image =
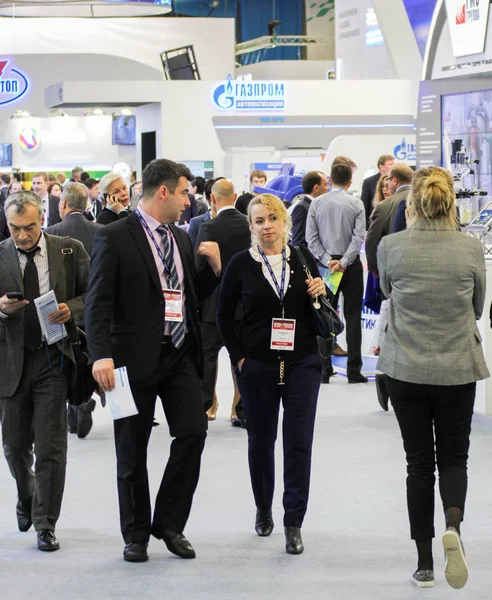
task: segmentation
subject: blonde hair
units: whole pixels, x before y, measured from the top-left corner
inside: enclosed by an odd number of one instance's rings
[[[375,193],[373,204],[374,208],[380,203],[385,200],[384,193],[384,185],[387,180],[388,180],[388,176],[386,175],[382,175],[379,179],[377,184],[376,195]]]
[[[261,194],[254,197],[249,203],[247,216],[251,229],[252,225],[252,220],[251,211],[253,206],[260,204],[266,207],[284,223],[284,237],[283,242],[285,246],[288,242],[292,225],[291,219],[281,199],[272,194]],[[257,245],[258,241],[252,233],[252,245],[253,247]]]
[[[453,228],[457,228],[457,212],[455,198],[454,182],[453,177],[448,170],[438,167],[430,167],[419,170],[415,175],[412,186],[412,190],[407,202],[408,215],[410,224],[413,224],[418,221],[424,219],[430,222],[440,220]]]

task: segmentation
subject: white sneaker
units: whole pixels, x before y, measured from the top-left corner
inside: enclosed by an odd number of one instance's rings
[[[422,570],[418,570],[412,575],[411,580],[417,587],[424,588],[429,588],[435,586],[434,574],[433,570],[426,570],[420,569]]]
[[[454,527],[448,527],[442,538],[443,546],[446,558],[445,576],[448,583],[452,588],[457,589],[463,588],[467,581],[468,577],[468,568],[460,536]]]

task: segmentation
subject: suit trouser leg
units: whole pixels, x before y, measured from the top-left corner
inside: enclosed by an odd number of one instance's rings
[[[207,419],[204,409],[200,389],[200,381],[195,360],[191,357],[196,354],[188,340],[180,351],[172,349],[167,350],[168,355],[163,355],[163,365],[165,376],[159,384],[159,394],[168,423],[170,434],[173,438],[170,455],[160,486],[156,500],[151,534],[160,539],[163,530],[169,530],[180,533],[184,530],[190,513],[194,494],[199,480],[201,459],[206,437]]]
[[[68,387],[68,357],[63,357],[64,367],[61,374],[55,375],[61,368],[61,352],[54,346],[49,348],[51,367],[48,362],[45,347],[35,353],[32,383],[32,398],[34,410],[33,414],[35,461],[35,486],[32,513],[34,528],[38,531],[44,529],[54,529],[60,514],[65,484],[67,457],[67,413],[66,402]]]
[[[208,410],[213,404],[217,375],[217,362],[219,353],[224,344],[219,332],[215,323],[207,322],[203,322],[201,325],[204,353],[204,376],[201,382],[201,387],[204,409]]]
[[[307,508],[309,494],[312,448],[317,403],[321,379],[321,367],[320,360],[317,354],[312,354],[291,365],[286,365],[286,385],[281,389],[283,408],[284,485],[283,503],[284,509],[284,526],[301,527]]]
[[[137,415],[114,421],[114,428],[117,465],[117,480],[120,516],[120,526],[125,543],[138,542],[147,542],[150,536],[151,522],[151,510],[147,463],[147,449],[151,431],[155,408],[156,397],[158,392],[159,368],[152,378],[143,384],[130,382],[133,395],[138,411]]]
[[[22,381],[13,397],[0,399],[4,452],[12,474],[16,480],[19,498],[23,500],[33,497],[32,517],[35,530],[54,529],[60,513],[65,482],[67,446],[67,429],[66,396],[68,387],[67,368],[62,369],[59,375],[54,374],[50,368],[45,347],[33,352],[25,351]],[[61,355],[57,347],[48,349],[53,371],[58,372],[61,367]],[[32,471],[34,442],[36,460],[34,476]]]
[[[251,481],[256,507],[262,509],[270,509],[273,499],[275,474],[274,451],[277,433],[280,402],[279,363],[265,363],[261,361],[250,359],[245,359],[241,373],[236,369],[237,381],[244,407],[248,434],[248,458]]]
[[[359,374],[362,367],[362,358],[361,353],[362,335],[361,320],[363,296],[364,291],[363,284],[363,269],[361,261],[358,257],[351,266],[347,268],[341,280],[340,289],[344,296],[344,314],[346,326],[346,334],[348,358],[347,363],[347,377],[350,378]]]
[[[35,484],[33,468],[34,459],[33,448],[34,440],[33,417],[33,407],[31,395],[31,381],[32,361],[30,355],[24,357],[24,362],[21,381],[18,388],[12,397],[0,397],[0,415],[2,430],[2,441],[4,454],[11,473],[16,482],[18,496],[20,500],[25,501],[32,498]]]

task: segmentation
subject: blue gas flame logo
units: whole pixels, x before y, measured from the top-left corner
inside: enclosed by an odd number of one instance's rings
[[[225,83],[219,86],[214,90],[213,99],[216,106],[221,109],[228,109],[233,108],[234,104],[234,96],[233,94],[234,90],[232,80],[232,76],[229,74]]]

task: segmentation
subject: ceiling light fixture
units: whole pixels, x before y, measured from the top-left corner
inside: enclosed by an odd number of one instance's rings
[[[129,108],[122,108],[121,110],[121,114],[124,116],[129,116],[133,115],[133,111]]]

